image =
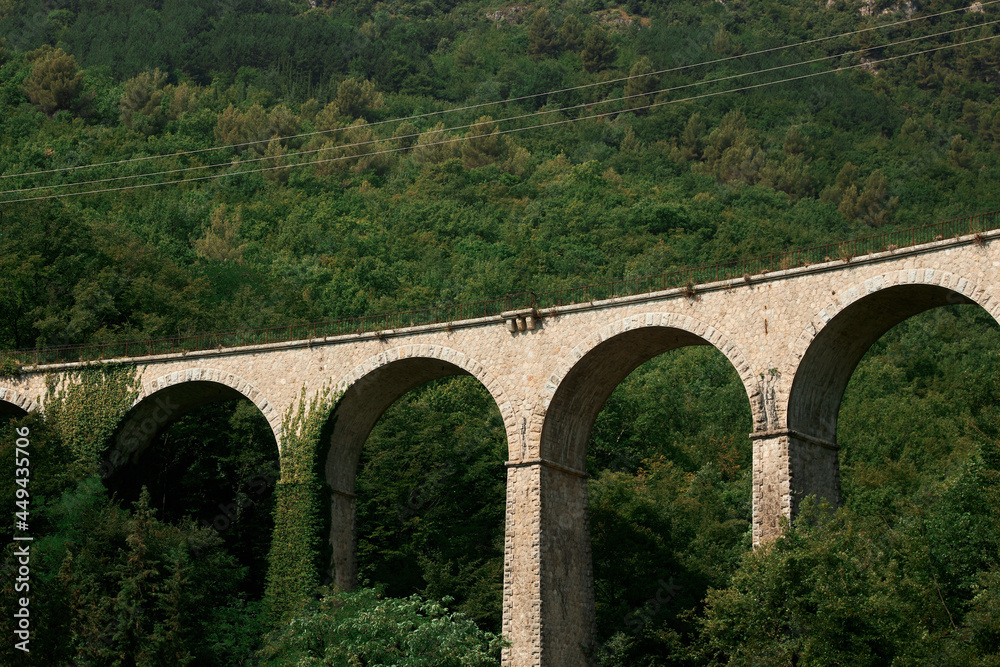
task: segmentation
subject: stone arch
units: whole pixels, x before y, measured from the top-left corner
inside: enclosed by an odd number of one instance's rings
[[[0,419],[5,419],[14,416],[22,416],[30,412],[36,411],[40,409],[39,405],[23,394],[11,388],[0,387]]]
[[[746,391],[755,425],[765,420],[761,391],[746,355],[724,332],[694,318],[673,313],[649,312],[620,319],[595,331],[569,350],[548,378],[531,418],[531,437],[522,460],[511,463],[508,480],[508,498],[514,501],[527,529],[509,521],[508,542],[514,548],[529,541],[534,560],[526,563],[510,557],[511,589],[518,599],[505,606],[505,631],[513,637],[523,632],[514,621],[532,604],[540,608],[546,622],[538,634],[520,641],[537,645],[542,653],[560,656],[554,664],[586,664],[586,649],[594,644],[595,613],[586,473],[586,452],[594,419],[616,387],[639,365],[671,349],[695,345],[711,345],[723,353],[736,370]]]
[[[986,288],[975,281],[953,273],[929,268],[920,268],[887,272],[873,276],[842,292],[813,318],[794,343],[787,368],[792,369],[792,378],[787,390],[784,427],[791,433],[810,439],[831,448],[836,448],[837,417],[843,393],[858,363],[870,347],[887,331],[908,318],[935,307],[958,304],[978,304],[1000,323],[1000,302]]]
[[[102,475],[106,477],[114,472],[127,460],[136,458],[166,426],[180,417],[202,406],[217,402],[245,398],[253,402],[267,420],[280,448],[281,415],[256,387],[235,374],[217,369],[196,367],[172,372],[142,383],[137,398],[119,426],[102,465]]]
[[[335,581],[342,588],[353,588],[356,576],[354,520],[355,512],[354,491],[355,475],[362,448],[375,424],[392,403],[409,391],[429,381],[449,376],[466,375],[474,377],[489,391],[503,418],[509,448],[516,430],[512,404],[501,385],[482,364],[463,353],[443,346],[421,344],[403,346],[385,351],[368,359],[351,370],[335,387],[341,396],[332,412],[325,466],[326,480],[332,494],[330,540]]]
[[[528,430],[535,438],[527,444],[526,457],[537,457],[571,470],[584,471],[587,442],[594,419],[615,388],[639,365],[669,350],[692,345],[712,345],[726,356],[738,373],[749,400],[755,429],[767,421],[761,387],[745,354],[725,333],[690,316],[654,312],[631,316],[606,325],[572,348],[548,379],[543,391],[543,400],[532,415],[532,427]]]

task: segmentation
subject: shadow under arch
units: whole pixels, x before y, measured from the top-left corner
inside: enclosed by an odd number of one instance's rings
[[[252,385],[234,374],[210,368],[191,368],[166,374],[143,384],[133,406],[122,419],[101,464],[101,476],[106,478],[113,474],[126,462],[136,460],[165,428],[181,417],[201,407],[215,403],[248,398],[268,421],[275,443],[280,443],[279,437],[281,417],[273,405]]]
[[[650,313],[630,317],[606,326],[572,349],[571,358],[564,361],[547,386],[550,396],[544,416],[540,416],[540,438],[537,444],[538,455],[542,460],[576,471],[585,471],[586,452],[592,426],[597,415],[617,386],[638,366],[665,352],[687,346],[714,346],[725,355],[739,375],[750,403],[754,425],[766,421],[760,388],[745,355],[724,333],[691,317],[665,313]]]
[[[325,476],[331,495],[331,508],[329,542],[334,584],[344,590],[355,587],[357,574],[355,520],[355,479],[362,448],[377,421],[395,401],[411,390],[432,380],[461,375],[474,377],[487,389],[496,404],[504,423],[509,451],[515,431],[512,406],[500,384],[476,361],[453,349],[438,346],[416,345],[388,350],[369,359],[355,368],[338,385],[341,396],[333,410],[326,430],[328,447],[325,464]]]
[[[13,389],[0,387],[0,420],[5,420],[11,417],[21,417],[31,412],[38,411],[39,407],[33,400]]]
[[[789,390],[786,421],[789,433],[810,439],[835,451],[838,413],[845,390],[855,369],[869,348],[890,329],[913,316],[930,309],[948,305],[975,304],[987,311],[996,322],[1000,305],[979,285],[950,273],[928,269],[878,275],[846,291],[840,301],[828,305],[814,320],[794,346],[801,359],[793,367],[793,379]]]

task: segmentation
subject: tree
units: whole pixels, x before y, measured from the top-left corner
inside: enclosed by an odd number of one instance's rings
[[[948,161],[954,166],[961,169],[967,169],[971,166],[973,157],[973,152],[969,145],[969,142],[960,135],[955,135],[950,142],[950,147],[948,153]]]
[[[371,588],[329,595],[313,602],[271,639],[264,651],[273,665],[304,664],[338,667],[342,665],[397,665],[409,667],[491,667],[499,664],[499,653],[504,643],[497,635],[479,630],[471,620],[459,613],[450,613],[443,604],[414,595],[406,599],[387,598]]]
[[[681,137],[682,141],[681,152],[682,156],[688,160],[701,160],[706,128],[699,112],[695,112],[689,118],[686,124]]]
[[[759,180],[764,166],[765,156],[753,129],[749,127],[745,116],[737,109],[725,115],[719,125],[709,135],[704,154],[706,167],[721,182],[741,182],[752,185]]]
[[[583,26],[574,14],[569,14],[564,20],[560,28],[559,33],[563,48],[568,51],[574,51],[580,48],[582,44]]]
[[[528,31],[529,47],[529,53],[531,57],[537,59],[547,55],[556,55],[559,47],[559,40],[555,29],[550,20],[548,11],[544,8],[540,8],[534,15]]]
[[[250,150],[259,155],[265,155],[270,139],[292,136],[298,129],[298,118],[283,104],[278,105],[267,111],[257,102],[247,109],[242,111],[231,104],[218,116],[215,131],[216,140],[223,144],[236,145],[241,152]]]
[[[34,61],[31,74],[24,83],[24,92],[31,101],[39,106],[46,115],[53,116],[58,110],[70,110],[82,90],[83,73],[79,70],[74,56],[67,54],[61,49],[48,47],[40,50]]]
[[[490,116],[484,116],[479,118],[466,135],[466,140],[461,145],[461,152],[465,168],[474,168],[491,164],[502,157],[505,148],[503,139],[499,134],[496,124]]]
[[[890,197],[888,193],[888,181],[880,170],[873,170],[862,188],[849,183],[856,168],[848,162],[838,176],[837,180],[843,194],[838,209],[848,220],[858,220],[872,227],[877,227],[887,223],[898,205],[898,197]]]
[[[445,123],[439,122],[432,128],[420,134],[417,139],[416,146],[413,150],[414,159],[420,164],[429,163],[440,163],[456,155],[459,151],[457,143],[453,136],[445,133]]]
[[[586,32],[583,42],[582,57],[584,68],[589,74],[606,68],[615,60],[616,50],[606,32],[600,26],[594,25]]]
[[[381,93],[376,91],[373,83],[368,79],[360,80],[353,78],[347,78],[338,87],[335,102],[336,108],[341,115],[347,118],[352,119],[364,116],[368,112],[380,109],[385,105]]]
[[[193,245],[197,255],[211,261],[226,262],[232,261],[238,263],[242,261],[242,254],[246,244],[239,244],[239,234],[242,223],[241,211],[237,208],[235,215],[227,216],[225,204],[220,204],[212,213],[210,217],[210,226],[203,237],[195,240]],[[269,173],[279,174],[281,170]],[[269,149],[275,141],[268,144]]]
[[[214,133],[217,141],[221,144],[236,145],[239,151],[243,152],[251,149],[263,152],[266,148],[265,140],[270,137],[266,111],[260,105],[256,103],[249,108],[243,111],[230,104],[218,117]]]
[[[287,149],[275,138],[268,143],[263,157],[268,158],[261,164],[270,171],[265,171],[263,175],[266,180],[283,185],[287,184],[291,167],[285,167],[287,160],[282,157],[287,153]]]
[[[643,57],[633,65],[629,73],[629,78],[625,83],[624,94],[627,99],[625,108],[634,109],[647,106],[650,102],[649,93],[656,89],[658,82],[658,77],[652,75],[653,69],[652,63],[648,57]],[[645,109],[638,109],[636,113],[645,113]]]
[[[125,83],[124,90],[119,102],[122,122],[129,127],[140,130],[146,134],[152,134],[159,131],[166,121],[161,106],[167,81],[167,75],[156,68],[153,72],[143,72]]]

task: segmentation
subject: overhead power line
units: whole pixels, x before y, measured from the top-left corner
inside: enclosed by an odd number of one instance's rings
[[[371,123],[369,127],[428,118],[445,114],[463,112],[581,90],[599,86],[606,86],[633,79],[678,72],[697,67],[707,66],[756,56],[890,28],[918,21],[931,19],[954,13],[971,11],[972,5],[928,15],[910,18],[830,36],[822,37],[737,55],[655,71],[635,76],[629,76],[538,93],[419,114]],[[350,128],[329,129],[252,141],[178,152],[42,170],[9,174],[0,174],[0,179],[32,176],[108,166],[191,155],[214,151],[246,147],[269,142],[276,139],[282,141],[344,131]],[[999,0],[988,0],[980,3],[980,8],[996,4]]]
[[[991,21],[917,37],[908,38],[894,42],[777,66],[667,88],[615,98],[603,100],[497,119],[496,123],[505,123],[602,105],[673,92],[684,89],[723,82],[865,53],[876,49],[886,49],[908,43],[916,42],[975,29],[999,23],[999,19]],[[164,170],[140,174],[134,174],[51,185],[36,186],[0,191],[0,196],[114,182],[119,181],[153,177],[269,161],[319,153],[324,151],[350,149],[382,143],[417,138],[422,133],[412,133],[388,138],[380,138],[333,146],[323,146],[312,149],[283,154]],[[433,131],[448,132],[470,129],[478,123],[471,123]],[[375,123],[340,129],[351,129],[357,127],[372,128]]]
[[[565,119],[519,128],[514,128],[476,135],[456,138],[425,144],[419,147],[428,147],[458,143],[486,137],[510,134],[608,117],[631,111],[643,110],[756,89],[817,77],[902,59],[997,39],[1000,35],[993,35],[960,43],[940,46],[919,51],[797,76],[770,82],[749,85],[722,91],[715,91],[685,98],[658,102],[623,110],[617,110],[571,119]],[[412,150],[418,146],[409,146],[344,156],[236,172],[230,172],[183,179],[92,190],[9,200],[0,203],[6,204],[62,198],[195,182],[334,162],[346,160],[351,160]]]

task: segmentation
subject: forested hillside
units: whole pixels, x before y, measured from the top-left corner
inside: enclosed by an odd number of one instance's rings
[[[409,309],[648,274],[911,226],[1000,207],[1000,2],[880,0],[576,1],[514,5],[475,1],[355,2],[124,0],[0,1],[0,349],[26,349],[237,330]],[[876,342],[852,378],[839,415],[844,508],[813,508],[773,547],[750,552],[750,408],[734,368],[714,349],[677,350],[644,364],[622,383],[594,424],[588,459],[598,633],[595,661],[602,665],[1000,664],[1000,395],[1000,328],[977,306],[949,306],[912,318]],[[13,426],[29,424],[35,441],[38,635],[55,638],[28,661],[4,644],[4,664],[293,664],[496,664],[501,610],[506,441],[499,414],[485,390],[470,379],[441,380],[410,392],[388,411],[366,444],[358,478],[360,593],[312,599],[289,626],[268,577],[278,451],[266,423],[249,403],[224,404],[184,417],[126,471],[95,478],[104,449],[135,388],[128,368],[89,372],[77,388],[53,388],[46,414],[10,421],[0,439],[4,460],[13,461]],[[2,603],[6,614],[14,596],[7,578]],[[420,628],[395,638],[385,627]]]

